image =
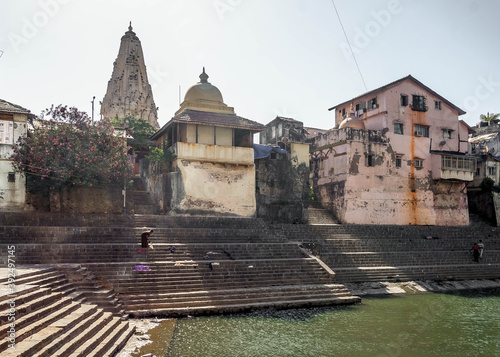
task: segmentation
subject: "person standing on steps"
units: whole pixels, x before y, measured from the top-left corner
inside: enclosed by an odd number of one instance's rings
[[[479,246],[475,241],[473,244],[473,247],[468,251],[472,250],[473,252],[473,258],[474,262],[479,262],[479,257],[480,253],[479,252]]]
[[[153,230],[145,230],[141,235],[141,244],[142,248],[152,248],[153,250],[153,246],[151,243],[149,239],[150,236],[153,232]]]
[[[479,258],[481,259],[483,258],[484,244],[482,240],[479,240],[478,247],[479,245]]]

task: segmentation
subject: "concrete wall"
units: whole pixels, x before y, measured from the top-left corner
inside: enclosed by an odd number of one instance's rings
[[[216,213],[252,217],[256,212],[255,189],[255,166],[240,166],[178,159],[173,163],[177,173],[171,182],[173,195],[171,202],[171,209],[178,212],[209,213]]]

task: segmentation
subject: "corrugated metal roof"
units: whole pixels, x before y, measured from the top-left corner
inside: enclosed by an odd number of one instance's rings
[[[498,133],[488,133],[490,134],[485,134],[476,136],[469,139],[469,143],[476,143],[488,141],[498,136]]]

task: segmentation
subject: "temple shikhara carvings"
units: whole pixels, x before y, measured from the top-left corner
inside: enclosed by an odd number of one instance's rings
[[[117,117],[122,118],[130,114],[136,118],[144,120],[150,124],[155,128],[159,128],[157,110],[153,97],[151,86],[148,80],[144,58],[141,43],[130,25],[127,32],[122,37],[118,55],[113,65],[113,70],[111,78],[108,82],[107,91],[101,104],[101,117],[113,119]]]

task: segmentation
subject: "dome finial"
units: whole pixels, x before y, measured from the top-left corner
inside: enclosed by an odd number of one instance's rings
[[[132,31],[133,27],[132,29],[131,21],[130,21],[128,29],[130,31]]]
[[[200,82],[203,83],[208,83],[207,80],[209,77],[205,72],[205,67],[203,67],[203,71],[201,75],[200,73],[199,79],[200,77]]]

